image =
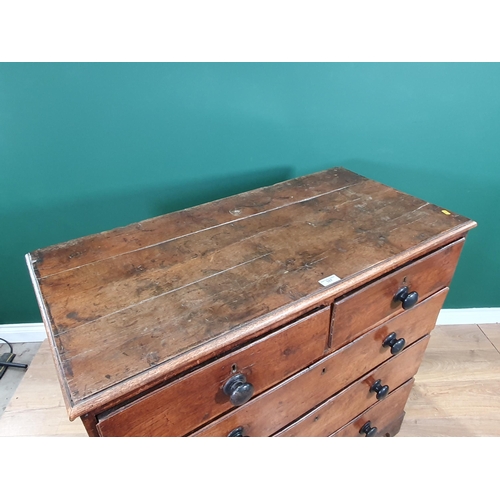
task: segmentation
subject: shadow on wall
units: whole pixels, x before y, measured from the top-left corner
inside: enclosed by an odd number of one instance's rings
[[[75,200],[73,202],[50,206],[44,206],[39,209],[13,213],[7,216],[2,224],[4,243],[0,263],[0,324],[10,323],[41,322],[40,316],[24,259],[25,254],[34,250],[87,235],[111,229],[243,192],[284,181],[293,177],[294,168],[287,166],[276,166],[253,172],[241,173],[224,177],[207,177],[203,179],[196,179],[189,183],[173,184],[127,192],[114,193],[104,196]]]

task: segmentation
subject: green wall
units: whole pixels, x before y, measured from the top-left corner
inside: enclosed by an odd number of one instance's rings
[[[136,64],[3,64],[0,68],[0,323],[39,322],[40,317],[23,257],[32,250],[337,165],[345,167],[476,220],[479,226],[470,233],[445,308],[500,306],[498,201],[500,184],[500,64]]]

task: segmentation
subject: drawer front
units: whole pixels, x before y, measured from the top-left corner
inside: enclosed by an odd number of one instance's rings
[[[104,436],[180,436],[188,433],[233,407],[228,396],[223,391],[224,383],[235,375],[242,374],[253,387],[255,396],[319,359],[324,355],[327,344],[330,321],[330,308],[325,308],[295,322],[263,338],[147,395],[136,401],[100,419],[98,426],[100,434]]]
[[[417,304],[414,308],[392,318],[366,333],[354,341],[334,353],[339,372],[338,377],[352,372],[344,385],[364,374],[391,357],[399,354],[402,350],[433,330],[449,289],[446,288]]]
[[[413,309],[406,311],[367,333],[358,339],[321,361],[321,369],[317,368],[307,377],[318,377],[317,372],[322,374],[317,383],[325,386],[329,392],[325,395],[323,399],[341,390],[351,383],[393,356],[390,346],[384,346],[384,341],[391,333],[395,333],[398,340],[404,339],[405,345],[409,346],[428,333],[434,328],[437,317],[446,296],[448,289],[444,289],[418,304]],[[299,381],[294,381],[293,385],[299,385]],[[304,411],[308,410],[312,406],[308,406]],[[316,401],[321,403],[321,399]]]
[[[420,365],[424,352],[429,340],[428,335],[403,352],[400,356],[391,359],[325,402],[296,422],[277,434],[277,436],[290,437],[296,436],[309,437],[325,437],[330,435],[371,406],[377,402],[376,393],[371,390],[376,381],[380,379],[380,386],[388,386],[389,391],[396,389],[415,375]]]
[[[448,286],[453,276],[464,241],[463,238],[394,272],[334,303],[333,307],[331,349],[336,350],[359,336],[382,321],[403,311],[402,302],[394,300],[394,296],[402,287],[407,286],[409,292],[417,291],[420,301],[441,289]]]
[[[367,437],[367,432],[369,432],[371,437],[388,437],[395,434],[386,432],[394,423],[398,428],[401,424],[404,409],[415,379],[411,379],[393,392],[385,399],[377,403],[333,434],[332,437]]]
[[[412,308],[376,327],[349,344],[330,355],[329,360],[324,366],[330,373],[327,383],[332,390],[331,394],[341,390],[391,357],[399,355],[398,348],[406,348],[433,330],[439,313],[441,309],[449,288],[446,288],[426,299]],[[393,333],[397,344],[392,346],[383,343]]]
[[[275,433],[328,398],[339,390],[335,385],[335,357],[330,356],[324,360],[319,362],[240,408],[201,429],[192,435],[201,436],[228,436],[233,430],[241,427],[245,436],[268,436]],[[417,371],[429,337],[426,336],[387,361],[381,366],[339,394],[343,403],[349,410],[349,418],[342,417],[338,426],[321,435],[329,435],[346,422],[377,401],[375,393],[369,391],[377,377],[390,387],[397,387],[413,376]],[[351,402],[353,396],[357,396],[357,413],[353,413]],[[287,428],[293,434],[295,426]]]

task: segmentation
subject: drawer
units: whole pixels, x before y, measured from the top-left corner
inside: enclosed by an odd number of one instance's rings
[[[380,386],[388,386],[389,392],[397,388],[413,377],[417,372],[430,336],[426,336],[410,347],[405,349],[401,355],[389,360],[342,391],[285,429],[279,432],[276,436],[288,437],[299,436],[317,437],[330,435],[349,421],[377,402],[377,394],[371,390],[376,381],[380,381]]]
[[[445,288],[419,303],[413,308],[388,320],[339,350],[335,354],[337,365],[342,367],[338,376],[342,377],[342,373],[347,374],[350,370],[354,370],[353,375],[362,375],[380,364],[390,357],[398,354],[402,350],[433,330],[449,289]],[[351,375],[346,382],[348,384],[352,379]]]
[[[330,344],[332,350],[336,350],[388,318],[398,314],[404,310],[402,302],[394,298],[397,292],[404,287],[408,287],[409,292],[417,292],[419,301],[449,285],[453,276],[464,241],[463,238],[406,266],[370,284],[334,303],[332,318],[332,336]]]
[[[388,437],[392,436],[399,431],[404,414],[404,409],[414,382],[413,378],[388,395],[386,399],[377,403],[333,434],[331,437]]]
[[[331,355],[276,387],[270,390],[229,414],[224,416],[192,435],[199,436],[227,436],[235,429],[242,428],[245,436],[269,436],[283,428],[289,423],[300,417],[338,391],[344,386],[336,380],[339,373],[336,369],[336,357]],[[379,367],[339,394],[344,405],[348,410],[349,419],[345,414],[340,415],[337,427],[328,427],[329,432],[325,432],[321,435],[328,435],[376,401],[376,395],[370,389],[377,377],[390,387],[397,387],[413,376],[417,371],[429,337],[426,336],[404,350],[397,356],[392,357]],[[302,425],[298,423],[288,428],[292,436],[296,425],[301,429]],[[352,406],[353,397],[356,397],[356,414]]]
[[[104,436],[176,436],[188,433],[233,407],[228,395],[223,392],[223,387],[228,380],[236,375],[243,375],[252,387],[255,396],[324,356],[327,344],[330,321],[330,308],[324,308],[281,329],[259,340],[185,376],[99,419],[97,426],[100,434]],[[237,390],[243,387],[235,384]]]

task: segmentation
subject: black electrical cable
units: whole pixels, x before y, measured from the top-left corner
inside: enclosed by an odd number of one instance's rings
[[[2,338],[0,338],[0,341],[2,341],[8,345],[10,349],[10,354],[14,353],[13,352],[13,348],[11,344],[6,340]]]
[[[27,364],[14,363],[8,362],[1,362],[0,360],[0,366],[10,367],[26,369],[29,368]],[[13,348],[11,344],[9,342],[2,338],[0,338],[0,340],[7,344],[9,346],[10,350],[10,354],[14,353],[13,352]]]

